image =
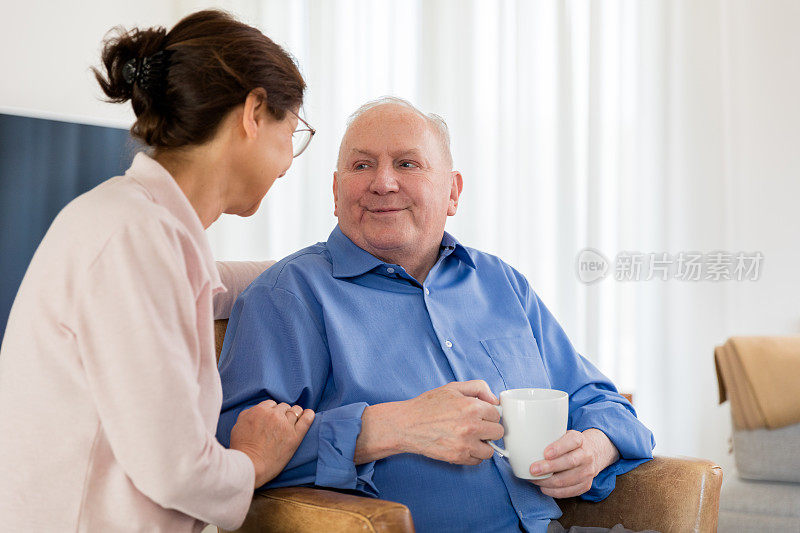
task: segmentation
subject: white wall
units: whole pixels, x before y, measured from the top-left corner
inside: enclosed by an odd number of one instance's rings
[[[800,99],[800,3],[792,0],[775,0],[764,3],[742,0],[724,4],[727,9],[723,31],[724,56],[722,66],[728,89],[724,130],[727,161],[725,189],[721,193],[728,196],[733,210],[727,220],[730,249],[761,250],[765,257],[762,279],[757,283],[732,285],[726,303],[727,325],[723,337],[734,335],[800,335],[800,208]],[[731,455],[718,460],[726,467],[733,462]],[[728,415],[730,404],[726,404],[719,410]]]
[[[662,404],[642,406],[671,428],[683,426],[697,429],[686,433],[657,431],[663,451],[708,457],[729,468],[734,464],[729,452],[729,403],[710,409],[718,401],[711,349],[734,335],[800,335],[800,240],[800,209],[796,208],[800,192],[800,34],[800,3],[792,0],[755,1],[737,0],[717,3],[688,1],[673,3],[670,39],[675,43],[668,72],[681,75],[669,77],[671,92],[669,126],[669,184],[663,213],[669,218],[665,235],[668,250],[762,251],[764,258],[761,275],[757,282],[740,282],[672,284],[664,292],[663,316],[654,333],[665,348],[658,364],[662,371],[650,385],[684,392],[664,401],[663,395],[649,396]],[[682,199],[679,205],[670,205],[669,199]]]
[[[116,0],[86,0],[78,2],[36,0],[24,1],[1,0],[0,26],[0,111],[55,118],[129,128],[135,118],[130,105],[109,104],[102,101],[102,93],[89,68],[100,65],[101,40],[113,26],[122,25],[126,27],[172,26],[183,16],[194,10],[212,5],[228,9],[230,2],[223,1],[202,3],[185,0],[139,0],[132,2]]]
[[[726,118],[727,146],[730,157],[730,167],[726,169],[727,183],[737,215],[730,220],[730,238],[733,245],[741,248],[762,250],[765,255],[763,282],[739,287],[731,302],[731,329],[741,334],[775,334],[800,333],[800,163],[800,16],[800,2],[783,0],[761,3],[737,0],[728,4],[728,31],[725,37],[727,57],[724,66],[728,71],[729,113]]]
[[[115,25],[163,25],[173,22],[174,8],[171,2],[152,0],[141,0],[134,2],[87,0],[83,2],[49,1],[40,0],[20,1],[3,0],[0,21],[0,71],[2,78],[0,89],[0,110],[19,109],[55,117],[61,116],[77,121],[129,127],[133,120],[133,113],[129,105],[112,105],[99,100],[102,94],[89,68],[98,65],[102,39],[105,33]]]

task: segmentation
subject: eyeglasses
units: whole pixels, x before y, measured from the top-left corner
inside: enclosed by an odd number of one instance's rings
[[[302,154],[306,149],[310,143],[311,140],[316,132],[316,130],[309,125],[299,114],[292,112],[299,120],[297,129],[292,133],[293,157],[295,158]]]

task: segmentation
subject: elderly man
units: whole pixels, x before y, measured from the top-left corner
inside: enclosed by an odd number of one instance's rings
[[[523,276],[494,256],[464,246],[443,230],[447,217],[455,215],[463,183],[461,173],[453,171],[446,125],[436,116],[423,114],[404,100],[385,99],[362,106],[353,116],[342,141],[333,182],[335,214],[340,222],[328,239],[285,258],[256,279],[234,304],[220,362],[224,399],[217,437],[224,445],[240,411],[267,399],[313,408],[318,415],[294,457],[269,487],[307,484],[355,491],[408,505],[419,531],[542,531],[561,513],[553,498],[577,496],[600,501],[613,490],[616,477],[652,457],[653,438],[611,382],[574,350],[562,329]],[[545,450],[545,460],[530,465],[532,474],[555,473],[550,478],[531,482],[515,478],[506,460],[494,453],[485,441],[503,437],[493,391],[525,387],[555,388],[569,393],[569,432]]]

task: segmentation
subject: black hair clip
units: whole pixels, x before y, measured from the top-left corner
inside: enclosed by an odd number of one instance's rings
[[[138,84],[141,89],[150,94],[154,95],[164,87],[166,80],[166,76],[169,65],[169,60],[173,51],[169,50],[162,50],[152,55],[144,58],[132,58],[123,65],[122,74],[124,81],[129,85]]]
[[[123,66],[122,71],[122,75],[124,80],[126,84],[131,85],[136,81],[137,73],[139,69],[139,59],[134,58],[127,61]]]

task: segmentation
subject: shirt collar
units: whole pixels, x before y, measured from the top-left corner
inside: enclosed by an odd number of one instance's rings
[[[327,248],[331,255],[332,267],[332,275],[337,278],[353,277],[361,275],[385,263],[353,243],[341,230],[338,223],[329,236],[327,243]],[[449,233],[445,232],[441,243],[442,252],[457,258],[475,270],[476,266],[467,249],[463,246]]]
[[[166,208],[185,228],[202,255],[207,273],[211,281],[213,294],[227,290],[222,283],[204,228],[196,212],[187,198],[174,179],[164,167],[145,153],[141,152],[136,154],[131,165],[126,174],[142,186],[154,202]]]
[[[453,256],[461,260],[465,264],[473,269],[477,268],[475,263],[468,249],[461,244],[457,239],[447,232],[445,230],[441,246],[443,250],[450,250]]]

